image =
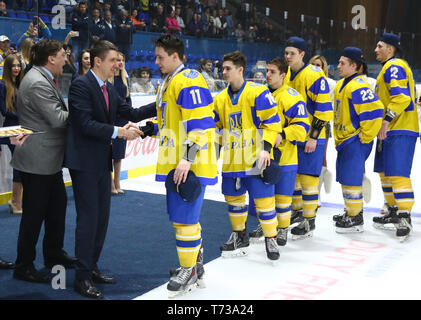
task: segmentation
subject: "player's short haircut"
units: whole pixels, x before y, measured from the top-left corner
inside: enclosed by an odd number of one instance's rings
[[[177,53],[179,57],[180,60],[183,61],[184,55],[184,45],[181,39],[173,35],[164,35],[159,38],[152,41],[156,47],[160,47],[163,48],[168,55],[172,55],[173,53]]]
[[[356,61],[350,58],[346,57],[343,58],[347,59],[350,63],[351,65],[352,63],[356,64],[356,71],[358,72],[364,68],[364,63],[360,61]]]
[[[102,60],[104,60],[109,51],[113,50],[118,52],[118,50],[116,46],[112,43],[106,40],[101,40],[94,43],[89,50],[90,54],[90,58],[91,68],[95,67],[94,61],[95,57],[98,57]]]
[[[47,64],[49,56],[54,56],[63,48],[63,44],[59,41],[54,39],[43,39],[34,45],[31,50],[31,64],[38,66],[44,66]]]
[[[223,57],[223,62],[227,61],[231,61],[236,67],[243,67],[244,71],[246,67],[247,60],[246,56],[239,51],[238,50],[231,53],[225,54]]]
[[[268,62],[267,64],[271,64],[276,66],[279,69],[280,73],[280,74],[287,73],[288,71],[288,64],[285,60],[285,59],[278,57],[276,57]]]

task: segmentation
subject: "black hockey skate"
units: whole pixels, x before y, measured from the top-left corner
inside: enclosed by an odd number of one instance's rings
[[[387,210],[387,213],[383,215],[375,217],[373,217],[373,226],[378,229],[385,230],[396,230],[396,226],[395,225],[399,223],[399,218],[397,214],[397,207],[395,206],[389,206]]]
[[[173,298],[184,294],[192,291],[198,287],[197,280],[198,280],[197,275],[196,266],[193,267],[189,268],[180,267],[182,268],[177,269],[177,273],[175,276],[171,277],[167,287],[169,298]]]
[[[265,238],[264,235],[263,230],[260,224],[258,224],[257,228],[253,231],[249,233],[250,242],[253,243],[263,243]]]
[[[339,233],[360,233],[364,231],[363,224],[364,226],[363,213],[364,212],[360,212],[357,216],[352,217],[347,214],[342,215],[340,220],[336,221],[336,232]]]
[[[233,231],[228,241],[220,247],[221,252],[221,256],[227,258],[246,256],[248,254],[249,240],[246,230],[241,231]]]
[[[275,261],[279,260],[280,254],[279,255],[279,250],[276,239],[275,237],[271,238],[266,237],[265,240],[265,242],[267,257],[271,262],[275,262]]]
[[[399,222],[395,224],[396,230],[396,237],[400,240],[398,241],[403,242],[407,240],[412,230],[412,226],[410,214],[409,212],[399,212],[398,215]]]
[[[287,242],[288,230],[288,228],[277,228],[278,233],[277,234],[276,241],[279,247],[280,246],[286,246]]]
[[[315,217],[311,218],[308,218],[304,217],[303,220],[298,226],[291,229],[292,239],[295,240],[299,240],[312,237],[315,229]]]
[[[304,218],[303,217],[303,210],[301,209],[299,210],[292,210],[290,224],[289,229],[292,229],[297,226],[302,222]]]

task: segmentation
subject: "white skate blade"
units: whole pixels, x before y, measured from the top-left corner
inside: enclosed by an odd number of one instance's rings
[[[313,237],[313,231],[308,232],[307,234],[303,235],[292,235],[292,240],[294,241],[305,240],[305,239]]]
[[[393,225],[395,224],[390,223],[386,224],[374,223],[373,221],[373,227],[380,230],[393,231],[397,230],[395,229],[397,228]]]
[[[173,291],[167,290],[168,292],[168,297],[171,299],[181,296],[182,296],[191,292],[192,292],[198,288],[198,286],[197,281],[196,283],[190,284],[187,288],[186,286],[185,290],[179,291]]]
[[[267,257],[268,264],[271,266],[275,267],[279,266],[279,259],[275,260],[271,260],[268,258]]]
[[[197,286],[199,289],[203,289],[206,288],[206,284],[204,280],[203,275],[202,278],[198,278],[197,282]]]
[[[371,188],[371,183],[370,179],[369,179],[364,175],[362,187],[363,198],[365,203],[369,203],[371,200],[371,192],[372,186]]]
[[[221,253],[221,257],[226,258],[232,258],[243,257],[248,255],[248,248],[246,247],[244,248],[240,248],[233,251],[222,251]]]
[[[364,232],[364,230],[363,226],[353,226],[355,227],[345,228],[336,227],[336,232],[340,234],[360,233]]]
[[[400,237],[397,237],[397,238],[400,243],[404,243],[405,242],[409,239],[410,235],[409,233],[408,235]]]
[[[289,230],[290,230],[298,226],[302,221],[298,222],[296,222],[292,224],[289,224],[291,225],[286,228]]]
[[[263,236],[259,238],[254,238],[250,237],[249,239],[250,243],[255,244],[261,244],[265,242],[265,237]]]

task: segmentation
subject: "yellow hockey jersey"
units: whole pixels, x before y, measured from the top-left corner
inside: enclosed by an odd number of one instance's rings
[[[399,134],[419,137],[419,127],[417,111],[416,90],[415,83],[412,71],[405,60],[393,58],[385,63],[377,79],[376,93],[384,105],[385,115],[388,108],[398,114],[389,125],[388,135],[395,135]]]
[[[358,136],[361,132],[361,143],[369,143],[375,139],[381,127],[383,119],[383,112],[384,108],[382,103],[372,90],[369,84],[361,75],[356,74],[346,79],[341,79],[337,84],[335,88],[334,129],[335,145],[338,151],[348,143],[358,138]]]
[[[279,164],[282,168],[283,171],[289,171],[296,170],[298,166],[297,142],[304,142],[310,127],[310,125],[303,97],[294,89],[285,85],[283,85],[272,93],[278,105],[278,110],[283,126],[283,130],[286,139],[283,140],[279,148],[282,154]]]
[[[278,114],[278,107],[274,98],[266,86],[251,82],[245,81],[239,92],[234,96],[229,88],[227,88],[217,95],[214,100],[214,114],[216,126],[220,131],[221,139],[220,143],[223,147],[223,159],[222,176],[227,177],[244,177],[248,176],[264,145],[263,141],[266,141],[273,146],[277,135],[282,132],[282,126],[280,118]]]
[[[314,117],[327,122],[333,120],[333,108],[330,93],[329,85],[324,73],[319,67],[307,64],[294,75],[290,67],[284,80],[284,84],[293,88],[301,94],[304,98],[306,103],[307,112],[309,119],[311,125]],[[319,143],[324,143],[326,136],[326,131],[324,127],[319,137]]]
[[[194,163],[192,164],[191,169],[199,179],[203,185],[211,185],[217,183],[217,176],[216,157],[214,141],[215,141],[215,125],[213,117],[213,99],[205,81],[202,75],[197,71],[185,68],[173,77],[165,91],[162,98],[162,107],[157,107],[157,128],[159,131],[159,146],[156,179],[158,181],[165,181],[167,175],[171,170],[176,168],[179,162],[183,158],[186,148],[184,141],[189,140],[197,144],[202,147],[198,152]]]

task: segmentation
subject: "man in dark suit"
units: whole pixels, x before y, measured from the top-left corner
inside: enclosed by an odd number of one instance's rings
[[[63,250],[67,198],[62,173],[66,136],[66,128],[68,116],[68,110],[55,81],[62,72],[66,59],[66,54],[60,42],[52,39],[40,40],[33,48],[32,68],[25,76],[20,85],[17,96],[17,112],[21,126],[44,132],[29,136],[24,144],[16,147],[11,163],[13,167],[21,172],[23,188],[23,212],[19,230],[17,260],[13,276],[17,279],[33,282],[49,282],[49,278],[36,270],[33,263],[36,253],[36,247],[42,223],[45,222],[45,233],[43,243],[44,264],[49,268],[59,263],[69,268],[76,260],[69,257]]]
[[[103,298],[102,293],[94,286],[94,282],[99,283],[115,283],[115,279],[100,272],[97,263],[99,259],[107,231],[110,208],[111,188],[110,172],[112,171],[111,146],[111,140],[117,137],[129,140],[137,138],[141,133],[138,127],[130,123],[122,128],[114,126],[117,115],[128,120],[135,122],[156,116],[156,109],[154,104],[133,110],[127,103],[106,80],[114,75],[117,65],[117,48],[111,43],[101,39],[90,48],[91,70],[73,81],[69,93],[69,122],[65,165],[69,168],[72,180],[77,216],[75,253],[78,260],[76,267],[74,290],[82,295],[93,298]]]

